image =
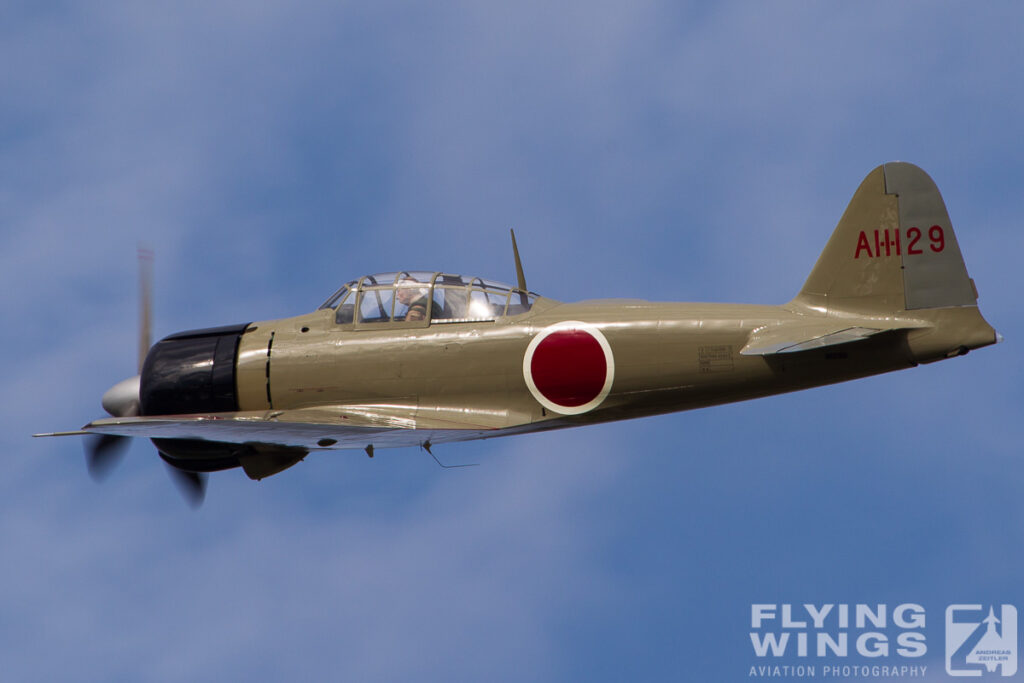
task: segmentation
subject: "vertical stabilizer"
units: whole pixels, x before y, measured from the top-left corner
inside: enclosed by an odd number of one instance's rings
[[[853,313],[871,315],[884,315],[906,310],[972,306],[976,304],[976,293],[969,277],[943,200],[931,178],[917,166],[901,162],[891,162],[875,168],[860,185],[794,303],[832,314]]]

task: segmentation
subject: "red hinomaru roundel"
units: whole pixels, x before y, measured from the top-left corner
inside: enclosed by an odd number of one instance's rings
[[[614,377],[614,358],[607,340],[598,328],[590,324],[576,321],[565,321],[544,328],[531,341],[524,356],[523,367],[524,378],[531,393],[542,406],[554,412],[570,415],[585,413],[599,406],[609,393]]]

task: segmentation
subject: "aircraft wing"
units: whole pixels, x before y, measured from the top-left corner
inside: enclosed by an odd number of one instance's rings
[[[503,429],[528,423],[530,418],[505,411],[467,408],[429,407],[397,404],[326,406],[288,410],[219,413],[192,415],[149,416],[99,419],[88,424],[78,431],[39,435],[105,434],[147,438],[196,439],[232,443],[258,443],[307,448],[348,448],[416,446],[425,442],[437,443],[466,440],[498,434]]]
[[[923,323],[918,326],[903,320],[897,326],[889,325],[884,321],[867,319],[863,320],[833,320],[800,322],[760,327],[751,332],[746,344],[740,351],[740,355],[769,355],[793,353],[811,350],[823,347],[860,341],[881,333],[901,329],[911,329],[928,326]]]

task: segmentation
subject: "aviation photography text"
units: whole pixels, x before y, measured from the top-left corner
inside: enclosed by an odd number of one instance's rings
[[[927,674],[928,667],[921,659],[928,651],[925,629],[927,621],[925,607],[914,603],[903,603],[892,607],[882,604],[752,604],[749,636],[756,662],[749,667],[748,676],[754,678],[920,678]]]

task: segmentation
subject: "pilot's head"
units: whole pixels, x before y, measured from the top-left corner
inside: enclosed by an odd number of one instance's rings
[[[410,276],[404,276],[398,280],[397,285],[396,297],[399,302],[406,305],[426,295],[427,289],[421,282]]]

